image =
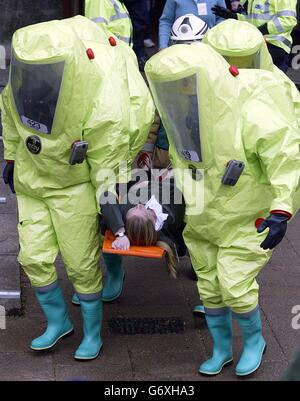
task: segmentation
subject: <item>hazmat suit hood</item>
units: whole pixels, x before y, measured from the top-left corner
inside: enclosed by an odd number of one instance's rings
[[[218,116],[226,119],[225,124],[231,127],[231,135],[235,136],[236,126],[236,120],[227,118],[236,107],[238,87],[234,78],[228,70],[229,66],[223,57],[218,54],[210,47],[202,43],[196,43],[192,46],[185,44],[172,46],[158,53],[147,62],[145,69],[156,104],[161,114],[167,131],[172,133],[171,145],[184,165],[190,163],[201,168],[208,168],[213,161],[215,152],[212,148],[215,138],[224,136],[224,125],[218,123]]]
[[[273,70],[273,62],[268,50],[263,36],[256,27],[247,22],[244,22],[232,19],[227,19],[214,27],[208,31],[203,40],[203,42],[209,45],[213,48],[220,54],[226,58],[229,63],[235,65],[240,68],[256,68],[260,69]]]
[[[196,43],[191,46],[187,44],[175,45],[164,50],[155,55],[146,63],[145,70],[155,102],[167,132],[170,144],[170,155],[175,171],[176,181],[185,198],[187,207],[185,212],[192,213],[200,208],[196,204],[199,198],[195,197],[195,190],[199,189],[200,193],[203,193],[203,180],[196,181],[197,172],[201,170],[206,174],[211,174],[221,178],[226,162],[231,159],[243,160],[245,156],[241,155],[241,139],[239,131],[239,116],[235,111],[240,107],[238,101],[241,97],[237,80],[229,71],[229,65],[224,58],[207,45],[202,43]],[[227,148],[226,143],[234,144]],[[179,176],[183,172],[184,176]]]
[[[234,221],[240,195],[243,199],[243,206],[239,218],[249,220],[249,216],[268,212],[271,204],[272,210],[279,209],[294,212],[289,195],[284,195],[284,189],[279,188],[280,196],[272,203],[273,191],[270,185],[272,173],[267,177],[261,165],[255,149],[257,142],[261,150],[268,165],[270,154],[267,149],[273,143],[270,139],[278,132],[277,141],[284,141],[288,131],[292,139],[292,164],[295,159],[295,147],[299,153],[298,136],[293,104],[285,86],[272,71],[256,69],[244,69],[238,71],[230,66],[225,59],[212,48],[204,43],[198,43],[192,46],[186,45],[176,45],[159,52],[146,63],[145,69],[153,96],[167,133],[170,144],[170,155],[178,188],[183,192],[186,203],[186,215],[191,217],[191,227],[196,231],[203,231],[203,227],[198,229],[198,225],[204,225],[216,241],[224,241],[220,236],[221,231],[216,233],[214,225],[209,223],[210,219],[226,230],[229,214]],[[245,167],[235,186],[223,185],[222,180],[229,160],[241,161]],[[282,95],[286,102],[284,113],[275,100]],[[294,188],[294,176],[291,180],[286,177],[284,181]],[[254,199],[260,199],[260,205],[255,204]],[[202,195],[202,204],[198,203]],[[196,214],[198,220],[193,223]],[[208,211],[203,214],[204,207]],[[281,149],[280,145],[274,152]]]
[[[103,75],[96,71],[86,54],[86,49],[82,39],[95,41],[95,33],[99,38],[99,42],[107,44],[106,36],[94,30],[89,21],[83,17],[78,17],[62,21],[52,21],[34,25],[20,29],[14,34],[12,42],[12,59],[10,83],[14,100],[20,120],[24,125],[37,131],[49,134],[60,134],[68,124],[72,130],[83,122],[92,100],[93,92],[101,83]],[[48,111],[48,125],[43,121],[39,121],[38,116],[45,118]],[[34,115],[22,115],[26,108]],[[86,96],[79,96],[82,92]],[[44,114],[40,109],[44,108]]]
[[[257,28],[248,22],[231,19],[228,19],[212,28],[204,37],[203,42],[209,45],[225,58],[229,63],[241,68],[251,68],[272,71],[287,88],[293,101],[299,127],[300,129],[300,97],[298,89],[285,73],[279,69],[273,63],[272,57],[269,52],[264,38]],[[251,73],[248,77],[248,85],[252,85],[251,81],[256,78]]]

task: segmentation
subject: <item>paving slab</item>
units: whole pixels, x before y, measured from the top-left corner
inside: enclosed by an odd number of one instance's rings
[[[0,198],[6,198],[6,203],[0,203],[0,306],[4,307],[7,313],[20,313],[21,309],[21,301],[20,296],[14,295],[12,291],[20,292],[20,269],[16,259],[19,248],[18,242],[17,225],[16,197],[10,191],[7,185],[3,184],[2,175],[4,164],[2,161],[0,164]],[[0,160],[3,160],[3,144],[0,139]]]
[[[6,255],[0,255],[0,305],[5,308],[7,313],[11,313],[14,309],[15,312],[20,311],[21,307],[20,277],[19,266],[16,260],[16,256]],[[1,248],[1,241],[0,243],[0,250]]]
[[[32,354],[31,352],[0,352],[0,380],[3,381],[51,381],[55,380],[53,363],[51,355]]]
[[[187,352],[189,351],[198,354],[199,358],[205,357],[205,350],[202,341],[202,334],[193,329],[190,329],[183,333],[141,335],[124,335],[122,339],[119,334],[119,339],[126,342],[128,349],[137,354],[141,352],[155,353],[160,354],[166,352],[171,352],[172,350],[176,350],[176,352]],[[112,336],[113,340],[117,341],[117,336]]]
[[[89,381],[130,381],[135,380],[131,372],[124,371],[122,366],[112,367],[103,365],[102,367],[90,367],[84,362],[77,362],[77,366],[62,366],[58,365],[55,369],[55,376],[57,381],[70,381],[74,382]]]
[[[283,352],[287,360],[291,359],[300,345],[300,329],[293,328],[292,323],[295,316],[292,312],[294,305],[299,305],[299,310],[298,314],[300,323],[300,287],[295,288],[291,286],[285,287],[280,286],[280,284],[271,286],[267,282],[263,288],[261,297],[262,301],[262,307],[265,317],[267,325],[271,328],[273,337],[275,337]],[[272,297],[272,301],[270,303],[270,297]]]
[[[138,352],[132,352],[132,360],[137,380],[138,379],[148,380],[146,378],[153,376],[160,377],[160,380],[169,379],[180,376],[185,377],[186,380],[198,377],[197,370],[199,366],[199,356],[197,352],[183,351],[176,349],[176,351],[172,350],[163,352],[156,352],[154,353],[146,351]]]
[[[17,218],[16,214],[5,214],[0,213],[0,256],[10,255],[14,255],[16,260],[16,256],[19,251],[19,246],[18,235],[16,230],[17,224]]]

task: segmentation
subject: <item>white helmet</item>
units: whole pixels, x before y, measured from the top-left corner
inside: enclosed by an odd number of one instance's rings
[[[186,14],[176,19],[172,27],[171,34],[171,38],[174,43],[184,43],[189,42],[198,41],[202,40],[205,34],[209,30],[208,26],[205,21],[198,17],[192,14]]]

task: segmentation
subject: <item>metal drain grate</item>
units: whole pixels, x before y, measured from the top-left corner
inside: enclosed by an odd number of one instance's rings
[[[122,334],[126,335],[137,334],[156,334],[179,333],[184,332],[185,328],[185,323],[182,319],[177,317],[173,317],[165,318],[160,317],[158,318],[112,318],[108,320],[109,329],[112,334]]]

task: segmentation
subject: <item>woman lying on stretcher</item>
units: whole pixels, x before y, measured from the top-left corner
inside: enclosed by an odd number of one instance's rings
[[[143,246],[149,246],[158,245],[166,251],[166,258],[168,270],[172,276],[176,278],[176,268],[178,261],[178,256],[185,256],[186,250],[182,235],[185,224],[183,220],[185,212],[185,205],[182,194],[176,189],[173,178],[162,181],[144,181],[134,182],[125,185],[119,184],[116,189],[117,196],[111,192],[104,192],[100,198],[101,212],[101,229],[102,235],[109,228],[117,238],[112,244],[113,248],[125,251],[129,249],[130,245]],[[102,253],[107,272],[102,293],[102,301],[109,302],[116,300],[122,294],[124,275],[121,254]],[[75,293],[71,302],[76,305],[81,305]]]
[[[118,199],[112,192],[105,192],[100,200],[102,216],[101,221],[101,229],[103,236],[108,228],[117,237],[112,245],[115,249],[126,250],[132,245],[141,246],[149,246],[158,245],[166,251],[166,255],[168,270],[172,276],[176,278],[176,268],[178,261],[178,256],[186,255],[186,249],[182,235],[185,224],[183,220],[185,212],[185,205],[182,194],[176,189],[173,178],[162,181],[144,181],[127,185],[126,191],[121,184],[117,186]],[[102,301],[109,302],[116,300],[122,294],[124,275],[124,270],[122,264],[122,258],[121,254],[102,253],[107,269],[102,295]],[[79,306],[80,302],[75,293],[72,303]],[[202,305],[201,313],[204,317],[204,310]]]
[[[104,235],[107,228],[113,232],[116,238],[112,245],[113,248],[121,250],[128,250],[130,245],[143,246],[150,246],[157,245],[163,248],[166,252],[167,264],[170,274],[175,277],[178,257],[185,255],[185,247],[182,234],[185,225],[183,221],[185,210],[185,204],[181,193],[176,189],[173,178],[162,182],[152,181],[143,181],[133,185],[127,185],[127,190],[125,194],[120,184],[117,189],[119,196],[118,201],[114,194],[110,192],[104,193],[100,200],[102,216],[101,223],[101,230]],[[120,276],[123,280],[124,272],[119,257],[119,267],[115,270],[120,270]],[[109,257],[113,258],[119,255],[105,254],[105,258]],[[106,287],[103,291],[105,298]],[[106,279],[105,287],[108,285]]]

